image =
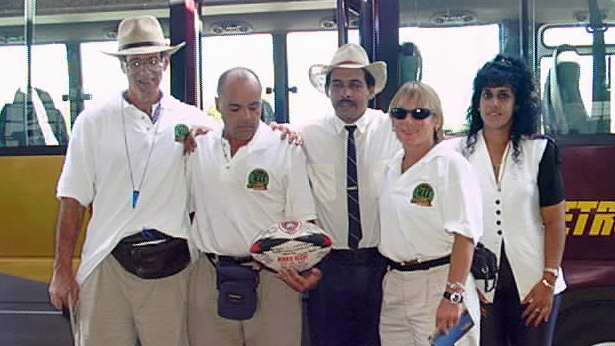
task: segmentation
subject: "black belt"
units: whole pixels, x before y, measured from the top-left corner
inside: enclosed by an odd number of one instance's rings
[[[205,253],[205,254],[208,258],[214,265],[219,262],[223,263],[234,264],[239,264],[237,265],[245,264],[251,262],[253,262],[253,258],[251,256],[247,256],[239,257],[233,256],[219,255],[211,253]]]
[[[328,257],[330,261],[331,260],[355,264],[374,264],[380,262],[384,262],[384,257],[379,253],[378,249],[374,247],[375,248],[363,248],[355,250],[335,249],[331,251]]]
[[[431,260],[425,261],[415,260],[403,262],[395,262],[389,259],[389,265],[391,269],[402,271],[408,271],[425,270],[450,263],[451,256],[449,255],[443,257]]]

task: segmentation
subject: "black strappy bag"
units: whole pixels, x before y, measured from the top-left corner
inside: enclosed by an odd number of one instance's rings
[[[492,291],[495,287],[498,271],[497,258],[495,254],[481,243],[479,242],[475,248],[471,269],[471,271],[475,279],[480,280],[485,280],[485,291],[488,292]],[[493,284],[489,287],[489,281],[493,280]]]

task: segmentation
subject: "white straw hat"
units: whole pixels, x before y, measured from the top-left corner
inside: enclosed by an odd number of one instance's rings
[[[330,64],[318,64],[314,65],[309,68],[309,77],[312,84],[317,90],[324,93],[325,91],[326,75],[334,68],[364,68],[373,76],[375,81],[374,89],[375,95],[383,90],[386,84],[387,79],[386,62],[380,61],[370,63],[366,52],[361,46],[354,44],[345,44],[338,49],[333,56]]]
[[[122,56],[140,54],[147,54],[163,52],[169,52],[171,55],[184,46],[185,42],[172,46],[167,44],[160,24],[156,18],[152,16],[140,16],[138,17],[128,18],[121,21],[118,27],[117,42],[118,40],[118,48],[117,52],[103,52],[106,54],[118,57]]]

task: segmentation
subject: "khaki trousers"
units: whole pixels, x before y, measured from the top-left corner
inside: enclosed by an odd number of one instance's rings
[[[260,281],[257,290],[257,308],[255,314],[250,320],[238,321],[223,318],[218,315],[217,310],[218,292],[216,286],[216,275],[214,267],[207,257],[203,256],[196,263],[190,275],[189,294],[188,330],[190,346],[301,346],[301,299],[300,294],[289,287],[268,270],[260,270]]]
[[[190,267],[175,275],[166,278],[145,280],[125,271],[110,253],[83,283],[80,288],[79,299],[76,308],[76,346],[134,346],[138,337],[142,346],[187,346],[187,327],[186,323],[188,283]]]
[[[408,272],[389,270],[385,276],[383,283],[383,302],[380,323],[380,333],[382,346],[429,346],[428,338],[435,330],[436,312],[444,292],[450,265],[444,265],[424,270],[420,270]],[[465,286],[464,303],[473,318],[475,325],[465,336],[456,343],[457,346],[479,346],[479,303],[474,280],[471,274]]]

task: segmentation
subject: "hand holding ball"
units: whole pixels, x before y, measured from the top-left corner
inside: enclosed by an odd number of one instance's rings
[[[259,234],[256,238],[251,249],[252,257],[257,261],[276,272],[286,268],[293,268],[300,272],[310,269],[323,259],[331,251],[331,240],[324,231],[313,223],[296,221],[284,221],[270,227]]]

